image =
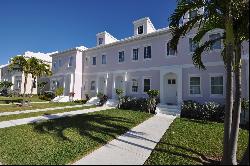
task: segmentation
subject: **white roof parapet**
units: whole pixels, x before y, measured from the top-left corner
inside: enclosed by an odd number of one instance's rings
[[[0,65],[0,68],[3,68],[9,65],[10,64],[3,64],[5,65]]]
[[[109,33],[106,31],[103,32],[99,32],[101,33],[96,34],[96,36],[105,35],[105,34],[112,38],[113,40],[118,41],[120,40],[117,39]]]
[[[88,49],[87,47],[83,46],[78,46],[80,47],[76,47],[68,49],[63,51],[59,51],[55,53],[50,55],[50,57],[51,57],[62,54],[73,51],[81,51],[82,52]]]
[[[154,26],[149,17],[145,17],[140,19],[132,22],[134,23],[132,24],[137,24],[141,22],[146,20],[147,22],[148,20],[149,25],[155,30],[156,30]]]
[[[56,53],[59,51],[49,53],[45,53],[37,52],[37,53],[29,51],[26,51],[24,55],[21,55],[25,57],[25,58],[29,58],[34,57],[41,60],[48,62],[52,62],[52,58],[49,56]]]

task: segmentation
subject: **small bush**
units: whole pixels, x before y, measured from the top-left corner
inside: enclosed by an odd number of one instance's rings
[[[97,96],[98,97],[100,101],[98,105],[101,106],[102,106],[107,102],[108,98],[109,97],[101,93],[98,93]]]
[[[57,88],[55,92],[56,96],[62,96],[64,92],[64,88],[62,87],[58,88]]]
[[[189,100],[190,101],[184,101],[181,108],[181,117],[185,118],[201,120],[213,121],[218,122],[222,122],[224,119],[224,106],[214,102],[208,102],[204,104],[201,104],[197,102]]]
[[[86,104],[87,100],[75,100],[74,103],[85,104]]]
[[[50,101],[54,99],[55,98],[55,94],[53,92],[47,91],[49,92],[44,92],[44,94],[39,96],[39,99],[47,101]]]

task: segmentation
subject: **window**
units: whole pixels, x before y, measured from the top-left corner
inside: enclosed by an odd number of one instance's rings
[[[171,85],[175,85],[176,83],[176,79],[168,79],[168,84]]]
[[[55,61],[53,64],[53,68],[56,69],[57,67],[57,63]]]
[[[139,26],[138,29],[138,34],[143,34],[143,26]]]
[[[189,13],[189,19],[191,20],[195,18],[198,14],[198,10],[191,10]]]
[[[96,84],[95,86],[96,82],[95,81],[91,81],[91,85],[90,90],[95,90],[96,88]]]
[[[68,66],[71,67],[73,66],[73,57],[70,57]]]
[[[190,77],[190,88],[189,86],[190,92],[189,91],[190,95],[197,95],[201,94],[201,87],[200,82],[201,84],[200,77]]]
[[[106,57],[107,59],[106,55],[102,55],[102,64],[106,64],[107,62],[106,61]]]
[[[146,46],[148,47],[144,47],[144,59],[151,59],[151,46]]]
[[[17,89],[21,89],[22,81],[21,80],[17,80],[16,84],[17,82]]]
[[[170,43],[171,42],[167,43],[167,56],[171,56],[175,55],[175,51],[170,47]]]
[[[211,47],[211,50],[217,49],[221,49],[221,40],[216,41]],[[209,39],[212,40],[214,40],[221,37],[220,33],[215,34],[209,35]]]
[[[132,79],[132,91],[133,93],[137,93],[138,91],[138,81],[136,79]]]
[[[219,76],[215,77],[211,77],[211,94],[214,95],[223,95],[224,91],[223,93],[223,76]]]
[[[146,92],[150,90],[151,88],[151,79],[147,78],[145,79],[144,80],[144,92]]]
[[[96,57],[92,57],[92,65],[96,65]]]
[[[198,43],[194,42],[192,38],[189,38],[189,40],[190,52],[194,52],[198,46]]]
[[[102,45],[103,43],[103,38],[99,38],[99,39],[98,43],[99,41],[99,45]]]
[[[139,57],[139,49],[137,48],[138,49],[133,49],[133,53],[132,58],[133,61],[138,61]]]
[[[62,62],[60,58],[59,60],[59,67],[63,66],[62,65]]]
[[[118,58],[119,63],[121,63],[125,61],[124,52],[125,51],[121,51],[120,53],[119,51],[119,58],[118,56],[119,60]]]

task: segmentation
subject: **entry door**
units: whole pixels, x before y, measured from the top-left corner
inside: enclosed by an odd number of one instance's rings
[[[103,94],[105,93],[105,83],[106,85],[105,79],[100,79],[99,82],[99,92]]]
[[[64,96],[69,96],[71,83],[71,79],[70,75],[67,75],[65,78],[65,83]]]
[[[176,78],[169,78],[167,79],[166,98],[166,102],[167,102],[166,104],[172,105],[176,105],[177,103],[177,83]]]

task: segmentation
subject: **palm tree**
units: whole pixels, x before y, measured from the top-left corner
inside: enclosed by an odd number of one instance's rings
[[[30,68],[29,64],[30,65],[25,57],[21,56],[17,56],[13,58],[12,57],[11,62],[9,66],[9,71],[11,72],[15,71],[22,72],[24,75],[24,87],[23,96],[25,96],[27,83],[28,75],[30,72]]]
[[[209,49],[215,42],[219,40],[224,39],[225,48],[222,52],[222,54],[227,72],[227,82],[226,103],[226,107],[224,127],[224,146],[223,163],[228,164],[236,164],[236,151],[238,134],[239,126],[239,116],[232,120],[233,106],[233,68],[234,50],[236,45],[238,49],[235,53],[237,61],[235,62],[240,62],[240,57],[241,51],[239,51],[242,41],[248,39],[248,34],[244,32],[239,35],[238,34],[243,31],[249,31],[248,27],[245,26],[248,24],[241,24],[242,26],[236,32],[237,26],[237,22],[248,22],[248,20],[242,19],[243,13],[249,12],[248,6],[248,2],[241,0],[232,1],[220,0],[198,0],[194,1],[186,0],[179,0],[177,8],[170,18],[171,22],[170,25],[173,36],[171,42],[171,46],[175,50],[177,50],[177,46],[179,41],[181,37],[186,35],[188,32],[194,28],[198,28],[198,32],[193,40],[200,43],[203,37],[210,31],[217,28],[226,30],[224,34],[221,38],[216,39],[207,41],[196,48],[193,55],[193,59],[194,65],[201,69],[207,69],[202,62],[201,56],[203,52]],[[192,10],[199,9],[204,7],[204,13],[199,14],[182,25],[179,24],[185,14]],[[239,103],[241,96],[240,89],[241,85],[239,80],[236,80],[236,95],[238,96],[239,100],[235,105],[234,115],[240,115]],[[240,35],[242,40],[237,43],[235,42],[235,38],[239,37]],[[238,70],[238,79],[240,76],[239,72],[240,68],[239,65],[235,67],[236,71]],[[230,142],[235,144],[231,147]],[[245,38],[242,37],[245,35]]]
[[[33,93],[33,89],[35,88],[37,78],[43,77],[44,76],[48,76],[52,75],[52,73],[50,69],[50,66],[42,61],[43,60],[40,60],[34,57],[33,57],[29,59],[28,62],[30,65],[30,74],[31,74],[33,79],[33,83],[31,87],[31,94]]]

